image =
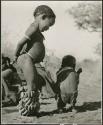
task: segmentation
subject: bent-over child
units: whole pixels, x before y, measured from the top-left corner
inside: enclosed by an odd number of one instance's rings
[[[28,115],[32,114],[36,112],[35,109],[36,109],[35,107],[36,103],[39,103],[38,98],[39,100],[38,94],[38,90],[37,86],[38,82],[38,76],[37,71],[35,65],[37,63],[38,63],[42,62],[45,56],[45,47],[43,42],[44,38],[43,34],[41,33],[47,30],[53,25],[54,25],[56,16],[51,8],[45,5],[39,5],[35,10],[33,14],[35,20],[34,21],[28,28],[25,33],[25,35],[18,44],[15,53],[15,57],[14,61],[17,61],[17,63],[22,70],[27,83],[27,89],[28,87],[27,94],[28,100],[26,104],[19,107],[21,115]],[[24,46],[26,46],[24,50],[23,49]],[[32,98],[36,97],[35,98],[35,99]],[[25,107],[26,105],[26,109]],[[23,107],[25,108],[22,108]]]

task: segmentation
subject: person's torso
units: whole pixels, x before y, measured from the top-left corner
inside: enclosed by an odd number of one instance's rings
[[[66,68],[68,69],[64,68],[66,69],[60,71],[57,76],[57,84],[59,84],[62,94],[65,93],[63,94],[68,93],[66,94],[71,93],[72,93],[76,91],[77,91],[78,87],[78,82],[77,84],[78,78],[77,77],[77,73],[72,69]],[[74,75],[75,79],[73,79],[72,74]]]
[[[32,34],[31,40],[29,40],[29,41],[24,47],[22,53],[24,52],[25,54],[25,52],[30,54],[32,58],[37,59],[36,61],[39,62],[43,60],[45,56],[45,47],[43,42],[44,38],[44,37],[40,32],[36,32],[33,36]]]

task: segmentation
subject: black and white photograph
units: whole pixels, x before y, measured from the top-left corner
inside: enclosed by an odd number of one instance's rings
[[[48,125],[52,124],[57,125],[102,125],[102,1],[28,1],[14,1],[8,1],[4,0],[6,1],[1,1],[1,124],[43,124]]]

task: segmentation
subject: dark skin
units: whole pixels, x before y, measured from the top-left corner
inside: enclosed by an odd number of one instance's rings
[[[13,69],[9,68],[11,67],[10,63],[10,59],[7,57],[2,57],[2,84],[4,88],[5,92],[5,100],[13,99],[11,100],[14,102],[16,102],[16,97],[15,93],[10,90],[8,86],[8,82],[7,82],[9,77],[10,79],[13,75],[13,71],[14,73]]]
[[[44,18],[44,14],[41,14],[36,17],[35,16],[35,21],[33,27],[32,26],[28,32],[27,30],[27,34],[29,34],[29,38],[25,37],[24,36],[18,44],[15,52],[14,62],[16,62],[18,58],[20,55],[21,49],[22,51],[23,46],[27,44],[27,52],[30,53],[30,56],[27,54],[25,54],[25,60],[23,60],[23,66],[22,64],[21,68],[23,71],[24,76],[27,82],[28,90],[28,95],[31,96],[31,91],[36,91],[37,89],[36,85],[37,83],[37,71],[35,65],[34,67],[34,63],[38,63],[42,61],[45,55],[45,48],[43,42],[43,37],[40,32],[43,32],[49,29],[49,27],[53,25],[55,22],[55,18],[49,18],[45,16]],[[32,55],[33,58],[31,58]]]
[[[20,54],[20,52],[25,44],[29,42],[29,40],[25,37],[23,37],[17,45],[17,47],[15,53],[14,62],[13,63],[17,62],[18,57]]]
[[[55,18],[49,18],[44,15],[46,14],[41,14],[43,15],[40,15],[36,17],[35,18],[35,28],[34,26],[32,30],[34,30],[30,32],[29,35],[31,38],[34,34],[35,36],[35,33],[37,30],[41,32],[43,32],[49,29],[49,27],[51,27],[55,22]],[[25,44],[27,43],[29,46],[30,42],[30,39],[29,39],[25,37],[23,37],[18,44],[14,55],[15,55],[14,60],[15,61],[17,61],[17,59],[20,54],[20,52]],[[32,41],[35,42],[35,40]],[[34,44],[32,43],[31,43],[32,45]]]
[[[61,98],[62,97],[60,93],[61,93],[62,90],[62,93],[65,93],[66,91],[63,92],[63,90],[64,88],[60,89],[60,85],[57,84],[56,87],[55,86],[57,92],[56,93],[57,94],[56,100],[57,100],[57,106],[58,106],[58,110],[62,110],[66,106],[66,103],[64,103]],[[71,75],[70,78],[72,83],[79,84],[79,76],[82,71],[82,68],[80,68],[77,70],[76,75],[74,74],[74,72],[71,72],[70,76]],[[70,106],[69,109],[72,109],[72,111],[74,110],[74,111],[77,111],[75,110],[75,102],[76,102],[76,98],[78,98],[76,97],[77,95],[75,94],[75,98],[73,99],[74,101],[72,102],[71,103],[69,102],[70,103]],[[73,87],[74,90],[76,86]],[[71,89],[69,90],[70,93]],[[68,87],[68,86],[65,86]],[[58,97],[60,97],[58,98]],[[78,80],[78,81],[77,80]],[[77,81],[77,82],[76,81]],[[57,87],[57,88],[56,87]],[[76,89],[77,89],[77,88]],[[58,91],[57,91],[58,90]],[[59,100],[58,99],[59,99]]]

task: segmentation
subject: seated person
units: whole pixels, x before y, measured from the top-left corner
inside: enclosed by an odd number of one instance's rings
[[[58,72],[57,70],[57,81],[55,85],[55,92],[57,95],[57,106],[58,110],[63,110],[63,108],[67,105],[65,104],[70,104],[70,107],[69,107],[73,112],[73,110],[76,111],[75,106],[78,93],[78,87],[79,79],[79,75],[82,71],[81,67],[77,72],[75,71],[76,61],[75,57],[71,56],[72,55],[68,55],[64,57],[63,56],[61,68],[60,68]]]

